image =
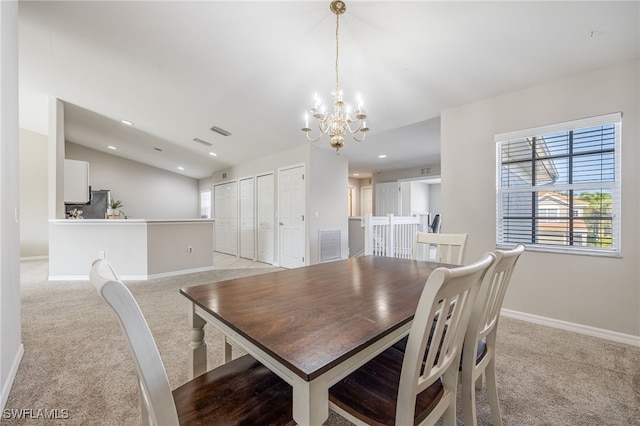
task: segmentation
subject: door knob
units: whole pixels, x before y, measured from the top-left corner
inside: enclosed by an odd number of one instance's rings
[[[282,222],[280,222],[279,225],[282,226],[285,224]]]

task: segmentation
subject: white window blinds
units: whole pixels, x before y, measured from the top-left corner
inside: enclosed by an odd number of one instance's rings
[[[497,246],[508,246],[522,242],[534,249],[590,254],[620,255],[620,237],[620,147],[621,113],[612,114],[500,135],[496,135],[497,149]]]

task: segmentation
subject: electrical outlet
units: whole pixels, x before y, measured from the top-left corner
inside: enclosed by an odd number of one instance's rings
[[[100,259],[104,259],[105,257],[105,251],[99,251],[99,257]]]

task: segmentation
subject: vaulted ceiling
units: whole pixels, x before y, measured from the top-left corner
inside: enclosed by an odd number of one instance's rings
[[[49,96],[66,102],[66,137],[69,141],[196,178],[210,176],[212,172],[308,143],[302,129],[304,110],[311,106],[315,91],[327,102],[334,83],[335,16],[329,9],[329,1],[198,1],[192,2],[20,1],[20,126],[47,134]],[[640,57],[640,3],[603,1],[537,2],[513,2],[347,1],[347,11],[340,19],[340,84],[349,100],[360,94],[367,110],[370,131],[365,142],[348,141],[340,155],[348,158],[350,172],[368,173],[437,164],[440,156],[440,112],[452,107]],[[225,137],[209,130],[215,125],[232,133]],[[323,149],[330,149],[326,137],[315,143]],[[134,126],[122,126],[121,119],[132,121]],[[212,145],[193,142],[196,137]]]

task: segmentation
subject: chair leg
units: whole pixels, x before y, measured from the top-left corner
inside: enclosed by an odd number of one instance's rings
[[[485,373],[483,370],[483,373],[476,379],[475,384],[475,389],[479,391],[483,389],[486,385],[486,380]]]
[[[442,419],[442,426],[456,426],[456,402],[455,393],[454,393],[450,403],[443,414]]]
[[[142,425],[145,426],[151,426],[151,421],[148,409],[148,406],[144,390],[143,389],[142,381],[138,381],[141,411]]]
[[[231,361],[232,359],[232,346],[226,336],[223,336],[224,343],[222,344],[224,345],[223,350],[223,363],[227,363]]]
[[[495,365],[495,359],[492,359],[488,364],[485,370],[486,374],[486,385],[493,423],[496,426],[502,426],[502,422],[499,403],[497,392],[496,380]]]
[[[470,425],[477,426],[476,399],[474,382],[473,377],[471,372],[469,372],[467,377],[463,377],[462,388],[462,395],[463,417],[464,425]]]

